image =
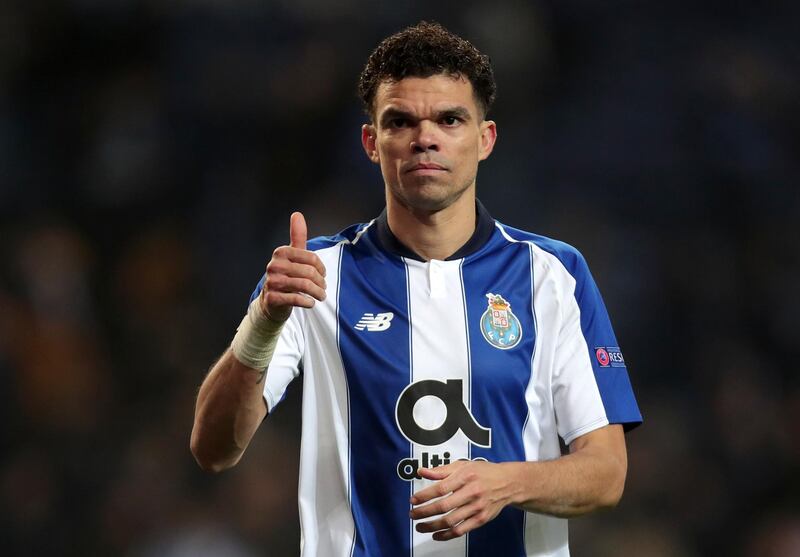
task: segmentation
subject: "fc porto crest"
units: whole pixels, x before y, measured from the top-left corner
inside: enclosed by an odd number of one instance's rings
[[[522,333],[521,325],[517,317],[512,313],[510,303],[498,294],[487,293],[488,306],[481,318],[481,331],[486,341],[496,348],[505,350],[515,347],[520,341]]]

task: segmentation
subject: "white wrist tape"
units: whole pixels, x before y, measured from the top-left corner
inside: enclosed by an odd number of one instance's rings
[[[250,304],[247,312],[239,326],[231,344],[232,352],[238,361],[256,370],[265,370],[270,362],[284,323],[278,323],[271,320],[262,310],[258,296]]]

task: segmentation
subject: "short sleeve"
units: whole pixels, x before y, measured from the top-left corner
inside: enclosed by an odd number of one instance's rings
[[[561,261],[574,280],[574,292],[571,300],[565,295],[563,323],[559,345],[559,359],[561,363],[557,372],[560,377],[559,386],[564,393],[576,387],[569,385],[569,381],[582,375],[576,370],[589,367],[599,395],[609,424],[622,424],[627,431],[642,423],[642,417],[635,398],[624,359],[612,327],[603,299],[583,257],[575,250]],[[573,438],[583,433],[567,432]]]
[[[301,317],[302,312],[293,311],[283,327],[271,361],[268,366],[265,378],[263,395],[267,405],[268,414],[283,400],[289,384],[299,375],[302,357],[304,352],[304,338]],[[250,303],[259,296],[264,282],[264,277],[262,277],[250,298]]]
[[[575,438],[609,423],[598,386],[595,380],[588,354],[587,345],[580,328],[580,311],[577,302],[571,295],[570,283],[575,283],[569,279],[562,303],[562,319],[557,341],[552,380],[553,401],[558,432],[566,444],[570,444]]]

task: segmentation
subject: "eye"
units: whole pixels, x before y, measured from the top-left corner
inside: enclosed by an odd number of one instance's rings
[[[399,129],[408,127],[409,123],[408,119],[401,117],[397,117],[395,118],[391,118],[387,123],[387,127],[395,129]]]
[[[448,115],[443,117],[441,121],[445,126],[452,127],[459,125],[463,121],[459,117],[452,115]]]

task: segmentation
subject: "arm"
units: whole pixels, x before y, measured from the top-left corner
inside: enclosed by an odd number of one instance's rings
[[[240,459],[258,426],[268,413],[263,398],[263,383],[272,354],[284,323],[289,317],[293,307],[313,307],[315,300],[325,300],[325,268],[316,254],[306,250],[307,227],[302,214],[294,213],[291,220],[290,230],[291,244],[276,249],[267,267],[265,281],[259,297],[252,302],[230,348],[225,352],[206,377],[199,390],[190,445],[192,452],[200,467],[207,471],[218,472],[235,465]]]
[[[551,461],[495,463],[476,461],[462,461],[432,469],[421,469],[417,472],[426,479],[439,480],[436,484],[414,494],[410,502],[415,505],[423,505],[411,510],[411,519],[420,519],[438,516],[436,519],[418,524],[416,529],[421,532],[435,532],[434,539],[442,541],[460,536],[494,519],[506,505],[513,505],[527,511],[563,517],[578,516],[598,509],[616,506],[621,497],[627,470],[626,449],[622,425],[611,425],[595,430],[575,439],[570,445],[570,454]]]
[[[191,450],[200,467],[207,471],[220,472],[235,465],[240,459],[258,426],[268,413],[263,397],[263,382],[264,372],[256,370],[243,364],[236,359],[229,348],[212,368],[200,387],[196,403],[194,424],[191,436]]]
[[[520,492],[512,503],[530,512],[542,513],[566,518],[580,515],[604,508],[613,508],[622,497],[627,470],[627,453],[622,425],[609,425],[576,438],[570,445],[570,454],[552,461],[521,463],[510,463],[515,468],[511,475],[521,486]]]

